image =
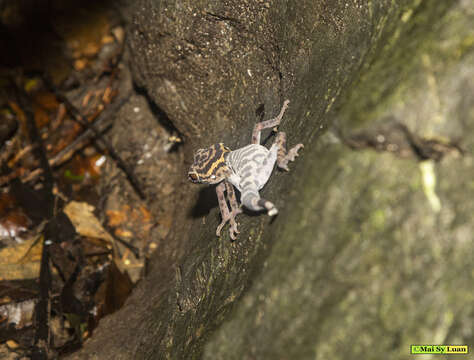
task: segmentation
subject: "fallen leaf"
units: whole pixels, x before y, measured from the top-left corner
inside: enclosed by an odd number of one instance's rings
[[[109,233],[103,228],[100,222],[96,217],[93,212],[95,208],[91,205],[84,202],[71,201],[64,209],[64,211],[71,221],[74,226],[77,233],[83,236],[101,239],[110,243],[113,243],[113,239]]]
[[[24,243],[0,249],[0,280],[11,280],[30,279],[37,278],[39,273],[43,242],[36,237],[23,242]]]
[[[19,344],[13,340],[8,340],[7,339],[6,344],[10,349],[14,349],[13,350],[18,348],[19,346]]]

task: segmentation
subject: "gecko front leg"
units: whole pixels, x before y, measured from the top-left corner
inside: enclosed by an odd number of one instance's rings
[[[236,240],[236,234],[240,233],[237,228],[238,223],[235,220],[236,216],[242,212],[238,204],[235,194],[233,186],[226,179],[216,187],[216,191],[218,199],[222,220],[216,230],[216,235],[219,236],[222,229],[225,224],[229,221],[230,223],[229,233],[232,240]],[[231,206],[231,212],[229,210],[225,196],[225,191],[227,191],[227,195]]]
[[[280,123],[287,108],[288,108],[289,100],[285,100],[283,105],[278,116],[272,119],[260,122],[256,124],[253,130],[252,137],[252,144],[260,144],[261,132],[263,130],[269,128],[277,127]]]

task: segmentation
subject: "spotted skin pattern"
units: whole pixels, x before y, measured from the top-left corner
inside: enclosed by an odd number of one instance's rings
[[[298,154],[298,150],[303,148],[303,144],[298,144],[286,152],[286,133],[278,132],[274,143],[269,150],[260,144],[261,131],[268,128],[273,128],[279,125],[290,101],[286,99],[278,116],[272,119],[255,124],[252,136],[252,143],[239,149],[232,151],[221,143],[215,144],[206,149],[198,149],[194,155],[194,161],[188,173],[188,178],[192,183],[218,184],[216,189],[222,220],[215,233],[218,237],[224,225],[229,221],[230,225],[229,231],[231,239],[235,240],[238,233],[236,216],[242,212],[235,195],[234,186],[241,193],[240,198],[242,205],[253,211],[265,210],[270,217],[275,215],[279,212],[273,203],[260,197],[259,192],[267,182],[276,163],[279,168],[289,172],[288,162],[294,161]],[[230,211],[228,206],[227,201],[230,205]]]

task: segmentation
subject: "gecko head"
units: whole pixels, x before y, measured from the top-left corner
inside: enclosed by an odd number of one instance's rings
[[[215,184],[220,182],[226,178],[230,172],[225,160],[225,154],[231,151],[222,143],[211,145],[209,148],[197,150],[194,154],[194,161],[188,173],[188,180],[194,183]]]

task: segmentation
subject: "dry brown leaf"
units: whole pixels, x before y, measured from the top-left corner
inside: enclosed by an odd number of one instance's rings
[[[123,265],[119,262],[113,260],[107,268],[107,277],[105,283],[104,281],[95,295],[95,301],[99,309],[100,317],[112,313],[121,307],[127,298],[133,288],[133,284],[127,272],[123,269]]]
[[[101,40],[102,44],[106,44],[113,43],[115,40],[114,36],[110,35],[106,35],[104,36],[103,36]]]
[[[144,223],[145,222],[151,222],[152,220],[152,216],[149,210],[144,206],[140,206],[139,209],[141,211]]]
[[[20,133],[24,134],[28,134],[26,122],[26,116],[24,112],[19,106],[18,104],[12,101],[9,101],[8,103],[10,107],[15,114],[17,119],[20,124]]]
[[[42,107],[36,106],[34,106],[34,117],[35,123],[37,128],[42,128],[49,124],[50,120],[49,116],[46,110],[45,111]]]
[[[39,92],[35,94],[34,101],[36,105],[41,107],[42,108],[47,111],[54,111],[58,108],[59,104],[59,103],[56,97],[53,93],[45,92]]]
[[[109,226],[114,227],[115,227],[124,223],[127,219],[127,215],[125,211],[115,210],[108,210],[107,209],[106,214],[108,218],[108,222]]]
[[[87,60],[81,58],[74,61],[74,66],[75,70],[79,71],[83,70],[86,66],[87,64]]]
[[[43,243],[43,241],[33,238],[24,242],[24,243],[0,249],[0,280],[8,280],[31,279],[38,277],[40,265]]]
[[[127,238],[129,239],[133,237],[133,233],[130,231],[125,229],[117,228],[114,232],[116,236],[123,238]]]
[[[113,237],[104,229],[99,221],[95,216],[93,212],[94,208],[92,205],[82,202],[71,201],[64,209],[64,211],[71,221],[75,228],[77,233],[83,236],[93,239],[100,239],[112,245],[113,253],[117,267],[122,271],[124,271],[125,267],[116,255],[116,246]]]
[[[125,34],[124,28],[119,26],[112,29],[112,33],[116,39],[120,44],[123,42]]]
[[[20,346],[19,345],[16,341],[12,340],[8,340],[7,339],[6,344],[10,349],[16,349]]]
[[[106,241],[113,244],[113,239],[109,233],[104,229],[99,221],[93,213],[94,209],[92,205],[82,202],[71,201],[64,209],[64,211],[71,221],[75,228],[77,233],[83,236],[101,239]]]

